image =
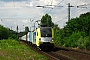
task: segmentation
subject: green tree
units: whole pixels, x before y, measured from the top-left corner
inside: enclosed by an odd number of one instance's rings
[[[80,31],[81,32],[82,31],[86,33],[86,35],[87,37],[90,33],[90,12],[89,12],[85,14],[81,14],[79,18],[74,18],[70,20],[65,24],[67,24],[64,28],[66,33],[67,33],[68,36],[72,34],[73,32],[77,32]]]
[[[54,22],[53,24],[52,19],[50,15],[46,14],[44,15],[46,16],[42,16],[41,20],[41,24],[40,22],[41,26],[45,26],[52,27],[54,26]]]
[[[57,28],[58,25],[55,26],[54,24],[55,32],[55,43],[58,45],[62,46],[75,47],[81,48],[90,49],[90,37],[89,39],[90,35],[90,12],[86,12],[88,13],[81,14],[79,17],[73,18],[67,22],[66,21],[66,26],[62,29]]]
[[[25,28],[26,35],[29,31],[29,29],[27,25]]]
[[[64,30],[62,29],[55,28],[55,33],[54,31],[55,35],[54,40],[56,45],[58,45],[62,46],[64,43],[64,39],[63,41],[64,35]]]
[[[88,13],[81,14],[79,17],[73,18],[67,22],[65,23],[67,24],[64,28],[64,38],[63,39],[65,44],[63,45],[67,46],[72,47],[77,47],[81,48],[90,49],[90,42],[89,44],[90,41],[90,37],[89,39],[90,35],[90,12],[86,12]],[[89,36],[89,37],[88,38],[88,36]]]
[[[1,25],[0,26],[0,41],[2,39],[15,38],[16,38],[16,33],[13,32],[15,31],[10,30],[10,29],[5,27]]]

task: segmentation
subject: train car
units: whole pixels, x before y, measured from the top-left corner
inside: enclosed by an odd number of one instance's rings
[[[21,37],[20,36],[20,40],[26,41],[29,42],[30,40],[30,32],[27,33],[27,34]]]
[[[37,28],[36,31],[36,43],[37,47],[41,48],[42,50],[45,49],[43,50],[47,49],[51,49],[54,48],[54,30],[50,27],[39,27],[41,28]]]
[[[27,35],[22,36],[21,39],[22,40],[26,41],[36,46],[42,50],[49,50],[54,48],[54,29],[50,27],[39,27],[41,28],[37,28],[35,31],[31,31],[27,33]]]
[[[26,39],[29,43],[30,41],[30,32],[28,32],[26,36]]]
[[[26,41],[26,35],[23,36],[18,39],[25,41]]]
[[[33,32],[30,32],[30,43],[33,43]]]
[[[36,32],[30,31],[32,32],[28,32],[30,33],[29,37],[30,36],[29,40],[31,40],[29,42],[34,45],[36,45]]]

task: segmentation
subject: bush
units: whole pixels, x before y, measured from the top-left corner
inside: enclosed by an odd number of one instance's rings
[[[72,33],[72,35],[68,37],[65,38],[65,44],[64,45],[68,47],[77,47],[77,42],[81,35],[80,32],[76,32]]]
[[[10,29],[5,27],[1,25],[0,26],[0,41],[2,39],[6,39],[10,38],[17,39],[17,37],[15,31],[11,30]]]
[[[77,44],[80,49],[86,49],[90,50],[90,37],[88,36],[83,38],[82,36],[78,41]]]
[[[64,44],[63,37],[64,39],[64,31],[59,29],[56,29],[55,32],[55,37],[54,41],[55,39],[55,44],[61,46]]]
[[[80,37],[77,42],[77,44],[80,49],[84,48],[84,38],[82,37]]]

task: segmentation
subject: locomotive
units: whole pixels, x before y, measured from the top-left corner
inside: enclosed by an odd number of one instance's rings
[[[54,48],[54,29],[51,27],[41,27],[37,28],[35,31],[31,31],[29,32],[25,35],[20,38],[20,39],[28,42],[33,45],[37,46],[40,50],[50,50]]]

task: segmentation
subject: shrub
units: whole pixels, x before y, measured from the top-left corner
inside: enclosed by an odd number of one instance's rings
[[[77,41],[80,37],[81,36],[80,32],[76,32],[72,33],[72,35],[66,38],[65,41],[65,46],[72,47],[77,47]]]
[[[78,41],[77,44],[80,49],[85,49],[90,50],[90,37],[88,36],[83,38],[82,36]]]
[[[77,44],[80,49],[84,48],[84,38],[82,37],[80,37],[77,42]]]
[[[58,45],[62,46],[64,43],[63,39],[64,37],[64,31],[59,29],[56,29],[55,32],[55,44]]]

